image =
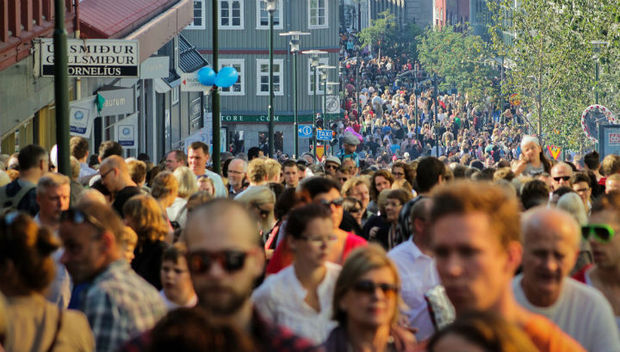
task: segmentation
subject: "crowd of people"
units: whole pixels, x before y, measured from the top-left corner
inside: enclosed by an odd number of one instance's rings
[[[620,156],[589,153],[576,163],[548,161],[537,138],[525,135],[519,140],[520,158],[510,161],[502,158],[491,167],[425,155],[410,161],[403,158],[366,166],[358,154],[359,138],[347,132],[340,157],[331,156],[318,164],[306,159],[278,161],[261,155],[259,148],[251,148],[246,155],[224,158],[221,175],[209,170],[209,146],[195,141],[185,150],[172,150],[156,165],[144,157],[126,159],[119,143],[104,141],[93,158],[86,138],[71,137],[72,174],[68,176],[55,172],[56,156],[38,145],[27,145],[16,154],[0,156],[0,201],[3,213],[0,223],[0,344],[8,351],[586,351],[620,351],[620,213]]]
[[[520,139],[532,129],[526,114],[522,108],[515,104],[496,102],[489,99],[483,103],[475,103],[467,96],[452,90],[447,92],[435,91],[432,78],[418,63],[404,54],[395,57],[381,56],[367,48],[361,48],[354,34],[342,33],[340,58],[343,63],[341,70],[342,107],[344,111],[344,120],[331,124],[331,128],[338,131],[341,138],[348,129],[357,133],[362,141],[358,152],[367,165],[375,163],[385,165],[397,159],[410,161],[422,156],[444,157],[467,165],[475,159],[481,161],[487,166],[492,166],[502,158],[509,161],[520,157]],[[333,142],[341,144],[341,139]]]

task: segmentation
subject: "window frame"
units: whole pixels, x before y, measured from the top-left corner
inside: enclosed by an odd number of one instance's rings
[[[283,0],[278,0],[277,8],[274,14],[274,29],[281,30],[283,29]],[[266,0],[256,0],[256,30],[269,30],[269,24],[265,25],[261,25],[261,2],[266,4]],[[276,17],[280,21],[276,25]]]
[[[236,92],[232,89],[234,85],[228,88],[220,88],[220,94],[223,96],[246,96],[245,89],[245,59],[231,58],[220,58],[218,62],[218,73],[222,67],[228,66],[239,65],[241,72],[239,72],[239,79],[240,91]],[[223,89],[230,89],[230,91],[226,91]]]
[[[308,28],[311,29],[322,29],[329,28],[329,0],[308,0],[307,3],[307,9],[308,7],[307,14]],[[314,1],[318,2],[320,1],[324,1],[325,7],[325,23],[323,24],[318,24],[318,22],[319,17],[317,13],[317,24],[315,25],[312,24],[312,2]],[[317,12],[318,10],[321,7],[317,7]]]
[[[206,29],[206,15],[205,0],[193,0],[193,6],[192,11],[194,12],[196,3],[199,2],[201,3],[201,15],[202,25],[198,26],[194,24],[195,14],[196,13],[193,13],[193,18],[192,23],[191,23],[184,29],[195,30],[202,30]]]
[[[284,96],[284,74],[283,70],[284,66],[284,59],[273,59],[274,67],[279,64],[279,73],[274,72],[274,83],[277,75],[279,78],[279,85],[280,89],[278,90],[275,89],[275,83],[274,86],[274,96]],[[260,89],[262,84],[261,77],[264,76],[260,71],[261,65],[269,65],[269,59],[256,59],[256,96],[269,96],[269,91],[264,92]],[[267,77],[269,77],[269,73],[267,71]]]
[[[244,10],[245,0],[219,0],[218,12],[219,10],[218,19],[218,28],[225,30],[245,30],[245,21]],[[231,24],[229,25],[223,25],[222,22],[223,17],[222,14],[222,3],[228,3],[230,7],[229,11],[232,11],[232,6],[234,2],[238,2],[240,6],[240,25],[236,26]],[[233,18],[231,12],[229,19],[231,23]]]
[[[311,57],[308,57],[307,64],[307,87],[309,96],[314,96],[314,91],[312,88],[312,80],[314,75],[314,71],[311,65]],[[319,69],[319,74],[316,78],[317,90],[317,96],[323,96],[323,91],[322,87],[320,83],[320,78],[322,74]],[[329,65],[329,57],[325,56],[319,58],[319,66],[324,65]]]

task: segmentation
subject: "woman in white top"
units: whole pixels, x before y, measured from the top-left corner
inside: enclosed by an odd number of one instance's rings
[[[337,239],[333,232],[333,227],[330,209],[320,204],[312,203],[293,210],[289,215],[286,227],[287,239],[295,257],[293,263],[276,274],[269,276],[266,280],[253,294],[253,299],[257,308],[262,315],[276,324],[286,326],[299,335],[307,338],[318,344],[322,343],[327,337],[330,330],[335,326],[335,322],[331,320],[332,300],[335,283],[340,271],[340,266],[326,261],[331,246]]]

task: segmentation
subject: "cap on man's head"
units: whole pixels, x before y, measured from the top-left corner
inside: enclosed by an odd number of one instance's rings
[[[328,156],[330,157],[327,157],[325,162],[331,162],[335,163],[339,166],[341,166],[341,161],[338,157],[332,156]]]
[[[343,143],[356,146],[360,144],[360,143],[359,139],[352,134],[350,133],[348,133],[344,135],[343,139]]]

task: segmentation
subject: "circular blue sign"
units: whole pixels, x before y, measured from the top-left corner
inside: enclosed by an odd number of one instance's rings
[[[74,113],[74,117],[76,120],[80,120],[84,118],[84,116],[83,112],[78,110]]]
[[[129,135],[131,131],[130,130],[129,128],[123,128],[122,130],[122,134],[125,135]]]

